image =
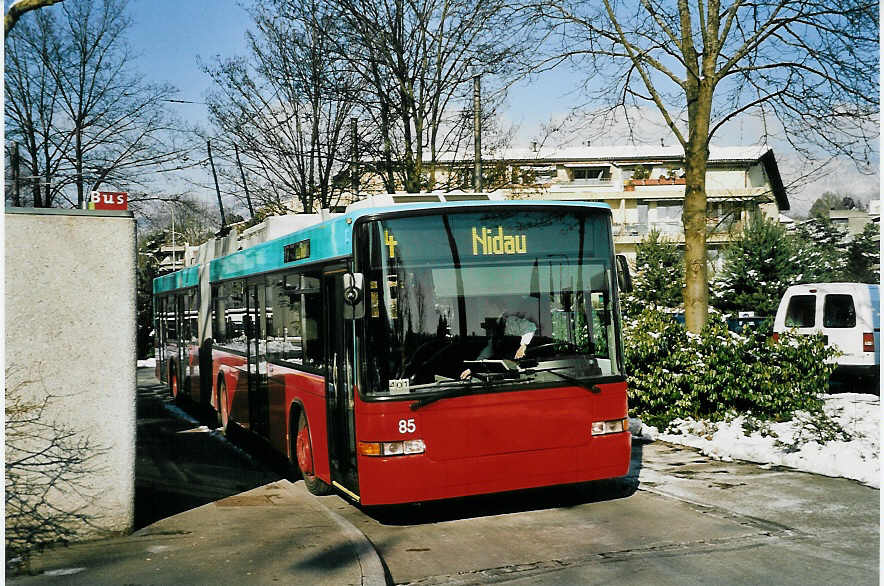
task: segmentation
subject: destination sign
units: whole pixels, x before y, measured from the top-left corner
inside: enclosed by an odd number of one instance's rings
[[[472,228],[472,251],[473,255],[492,255],[527,254],[527,236],[524,234],[505,234],[503,226],[498,226],[496,231],[483,226],[478,229],[475,227]]]
[[[284,262],[287,263],[305,259],[310,257],[310,240],[306,239],[284,247]]]

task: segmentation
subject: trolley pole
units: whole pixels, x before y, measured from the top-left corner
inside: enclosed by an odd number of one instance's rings
[[[226,222],[221,194],[212,155],[211,144],[210,140],[207,140],[207,144],[208,156],[211,167],[215,185],[221,218],[221,229],[223,232],[226,227]]]
[[[235,142],[234,145],[236,159],[240,172],[247,201],[248,206],[251,218],[254,219],[254,211],[248,188],[247,183],[242,164],[240,158],[237,144]]]

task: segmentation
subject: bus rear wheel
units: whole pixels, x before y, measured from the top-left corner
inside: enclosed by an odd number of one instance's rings
[[[216,420],[219,427],[226,431],[229,424],[228,399],[226,385],[223,380],[220,380],[218,384],[218,401],[216,415]]]
[[[331,487],[320,479],[315,474],[313,452],[306,416],[301,412],[298,422],[298,429],[296,439],[296,457],[299,470],[309,492],[315,495],[321,496],[331,494]]]
[[[170,374],[170,393],[173,399],[180,402],[180,391],[178,378],[177,373],[173,368]]]

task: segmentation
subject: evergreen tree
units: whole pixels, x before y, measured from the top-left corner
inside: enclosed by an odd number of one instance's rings
[[[847,253],[846,264],[842,280],[853,282],[872,283],[880,283],[880,251],[879,246],[880,228],[877,223],[869,222],[865,227],[862,233],[855,238],[847,247]]]
[[[814,218],[800,224],[797,228],[794,238],[796,253],[793,258],[798,268],[798,274],[793,278],[793,283],[834,282],[844,280],[846,266],[847,248],[845,241],[846,232],[830,221],[823,218]]]
[[[653,230],[636,247],[636,272],[634,278],[634,290],[628,301],[628,313],[638,313],[646,307],[658,307],[675,308],[681,305],[683,301],[682,285],[684,281],[684,264],[683,255],[675,243],[666,239],[659,231]]]
[[[724,311],[753,311],[762,316],[774,315],[783,293],[792,282],[797,273],[792,240],[788,238],[784,226],[755,213],[744,228],[741,238],[728,246],[724,252],[724,265],[712,284],[713,305]]]

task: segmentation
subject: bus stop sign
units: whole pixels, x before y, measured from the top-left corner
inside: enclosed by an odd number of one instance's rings
[[[88,201],[88,209],[101,210],[128,210],[128,192],[107,192],[91,191]]]

